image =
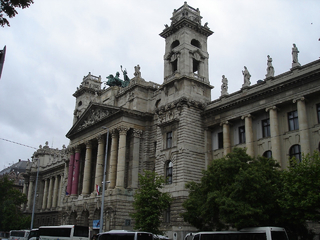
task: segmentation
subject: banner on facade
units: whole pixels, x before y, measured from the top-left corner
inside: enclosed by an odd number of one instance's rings
[[[93,220],[93,229],[100,229],[100,220]]]

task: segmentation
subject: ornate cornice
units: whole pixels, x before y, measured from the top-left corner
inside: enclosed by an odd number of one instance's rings
[[[183,18],[173,24],[169,27],[165,28],[162,33],[159,34],[161,37],[166,38],[175,33],[182,28],[186,27],[191,29],[207,37],[213,34],[213,30],[212,32],[208,27],[203,26],[202,27],[200,23],[198,23],[186,18]]]

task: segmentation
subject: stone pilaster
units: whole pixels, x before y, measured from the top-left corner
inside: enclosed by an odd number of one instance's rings
[[[58,188],[58,176],[55,176],[54,184],[53,193],[52,207],[55,208],[57,206],[57,202]]]
[[[80,160],[80,148],[78,145],[75,150],[75,155],[74,164],[73,173],[72,186],[71,195],[76,196],[74,195],[78,195],[78,184],[79,178]]]
[[[277,160],[282,167],[283,167],[285,163],[282,162],[281,155],[280,136],[278,121],[277,110],[278,110],[276,106],[272,106],[274,107],[267,108],[266,111],[269,112],[270,125],[271,143],[272,151],[272,155],[273,159]]]
[[[27,201],[28,199],[27,205],[27,209],[30,210],[31,210],[32,198],[32,193],[33,189],[34,181],[31,181],[30,179],[29,184],[28,190],[28,194]]]
[[[48,192],[48,179],[45,179],[44,186],[44,190],[42,204],[42,210],[45,210],[47,205],[47,200],[48,194],[47,196]]]
[[[96,191],[96,185],[102,187],[103,175],[104,164],[105,144],[105,137],[104,135],[100,135],[97,139],[98,141],[97,160],[95,172],[95,178],[94,193],[98,193]]]
[[[49,185],[48,196],[47,205],[47,209],[50,209],[52,206],[52,200],[53,184],[53,179],[51,176],[49,179]]]
[[[246,142],[247,154],[252,157],[254,157],[254,146],[253,135],[252,122],[252,118],[251,114],[249,114],[241,118],[245,120],[245,130]]]
[[[142,134],[142,130],[134,129],[133,130],[133,158],[131,174],[132,176],[132,180],[130,188],[138,188],[138,177],[139,169],[140,151],[140,141]]]
[[[73,148],[71,151],[72,151],[70,157],[68,173],[68,177],[67,190],[66,189],[67,195],[70,195],[72,191],[72,184],[73,178],[74,164],[74,160],[75,156]]]
[[[223,140],[224,156],[225,156],[229,153],[231,152],[231,148],[230,133],[230,123],[227,121],[222,123],[221,124],[223,128]]]
[[[305,155],[310,153],[310,148],[309,133],[308,124],[306,107],[305,102],[306,101],[304,97],[298,99],[293,101],[295,103],[296,101],[297,105],[298,119],[299,124],[300,140],[301,148],[301,152],[305,154]]]
[[[85,160],[84,173],[83,182],[82,195],[86,195],[90,194],[90,189],[91,171],[92,153],[92,145],[91,141],[87,141],[89,142],[86,142],[86,149]]]
[[[118,155],[117,174],[116,187],[119,188],[124,188],[124,183],[125,169],[125,165],[126,147],[126,139],[127,131],[130,130],[126,127],[120,127],[119,129],[118,127],[119,135],[119,144]]]
[[[59,185],[58,194],[58,201],[57,206],[60,207],[61,205],[61,197],[63,189],[62,190],[63,186],[64,177],[63,173],[60,177]],[[65,194],[64,192],[63,194]]]
[[[27,197],[27,184],[28,183],[24,182],[23,187],[23,195],[24,193]],[[24,209],[25,208],[25,204],[23,204],[25,203],[21,204],[21,208]]]
[[[110,162],[109,173],[108,173],[110,184],[109,183],[109,188],[114,188],[116,184],[117,163],[118,149],[118,144],[119,136],[116,130],[112,130],[111,133],[112,140],[111,141],[111,147]]]

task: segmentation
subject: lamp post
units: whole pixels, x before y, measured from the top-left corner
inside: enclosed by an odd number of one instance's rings
[[[33,228],[34,215],[35,207],[36,198],[37,188],[38,179],[39,171],[40,159],[36,159],[34,160],[38,160],[38,165],[37,170],[36,181],[34,193],[33,206],[32,213],[32,217],[30,230],[34,229]]]
[[[103,219],[104,201],[105,194],[106,176],[107,159],[108,151],[108,145],[109,133],[109,129],[105,127],[102,128],[107,129],[106,143],[105,158],[104,165],[103,182],[102,196],[101,205],[100,222],[100,226],[99,233],[102,233],[103,231]]]

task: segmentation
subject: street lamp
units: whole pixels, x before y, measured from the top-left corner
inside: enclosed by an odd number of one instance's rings
[[[100,222],[100,226],[99,233],[102,233],[103,231],[103,219],[104,201],[105,194],[106,176],[107,159],[108,151],[108,145],[109,133],[109,129],[105,127],[103,127],[103,129],[107,129],[106,144],[105,157],[104,166],[103,181],[102,198],[101,205]]]
[[[36,181],[34,193],[33,206],[32,213],[32,217],[30,230],[34,229],[33,228],[34,215],[35,207],[36,198],[37,186],[38,180],[39,170],[40,160],[41,159],[37,158],[34,160],[38,160],[38,165],[37,170]]]

